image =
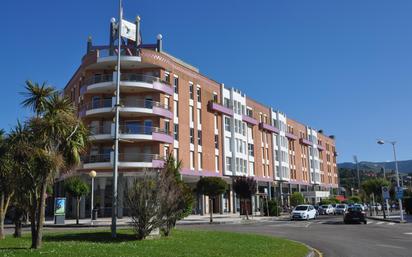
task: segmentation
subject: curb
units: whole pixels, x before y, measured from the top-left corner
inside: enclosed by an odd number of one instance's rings
[[[400,220],[384,219],[385,218],[371,217],[365,217],[368,219],[382,221],[396,223],[402,223]],[[404,222],[403,223],[407,223],[406,221]]]

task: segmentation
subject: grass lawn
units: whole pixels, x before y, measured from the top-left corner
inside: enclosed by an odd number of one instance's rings
[[[136,241],[133,236],[131,230],[120,230],[118,239],[112,241],[109,231],[79,231],[72,230],[70,231],[54,233],[46,233],[44,239],[43,248],[39,250],[32,250],[28,249],[31,240],[29,234],[25,234],[20,240],[9,236],[4,240],[0,240],[0,256],[8,257],[13,256],[74,256],[78,257],[87,256],[113,256],[120,257],[131,256],[154,257],[173,256],[202,257],[217,256],[256,257],[260,256],[283,257],[304,257],[308,252],[307,247],[301,244],[283,239],[258,235],[223,232],[175,230],[169,238],[165,238],[141,241]]]

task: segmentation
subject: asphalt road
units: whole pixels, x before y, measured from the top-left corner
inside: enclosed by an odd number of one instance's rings
[[[342,220],[342,216],[320,216],[318,219],[309,221],[291,221],[287,220],[277,221],[270,221],[262,223],[246,224],[229,224],[207,225],[189,225],[181,226],[178,228],[189,229],[216,230],[253,233],[276,236],[303,242],[321,251],[325,257],[389,257],[393,256],[400,257],[408,257],[412,256],[412,223],[401,224],[372,220],[368,220],[368,224],[343,224]]]

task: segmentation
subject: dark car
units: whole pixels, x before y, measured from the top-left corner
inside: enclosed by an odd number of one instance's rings
[[[353,206],[352,207],[348,207],[348,208],[344,215],[344,222],[345,224],[352,223],[362,223],[367,224],[366,215],[362,208],[361,207]]]

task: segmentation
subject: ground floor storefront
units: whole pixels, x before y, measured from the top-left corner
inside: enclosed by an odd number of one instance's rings
[[[196,185],[200,176],[182,175],[182,179],[193,191],[194,202],[192,214],[201,215],[206,215],[211,212],[221,214],[238,213],[245,214],[260,215],[263,211],[262,207],[269,200],[275,199],[282,210],[287,211],[291,209],[290,198],[291,194],[295,192],[301,192],[305,197],[305,202],[313,204],[317,203],[324,198],[328,198],[335,193],[332,188],[326,188],[319,186],[297,184],[297,183],[273,181],[265,181],[257,180],[257,193],[248,201],[240,201],[233,189],[231,177],[222,177],[228,184],[228,188],[225,193],[209,201],[209,197],[196,192]],[[112,196],[113,189],[111,172],[98,173],[96,178],[94,178],[93,193],[94,199],[93,208],[97,217],[107,217],[111,216]],[[129,210],[127,207],[127,193],[131,188],[135,179],[142,175],[136,172],[127,172],[118,174],[118,217],[129,216]],[[76,213],[76,200],[68,195],[64,190],[64,179],[54,184],[54,197],[66,197],[66,217],[74,217]],[[91,213],[91,193],[87,196],[81,198],[80,205],[80,218],[90,217]],[[54,204],[53,197],[48,198],[47,215],[53,216]],[[91,178],[85,173],[80,176],[87,183],[92,183]]]

